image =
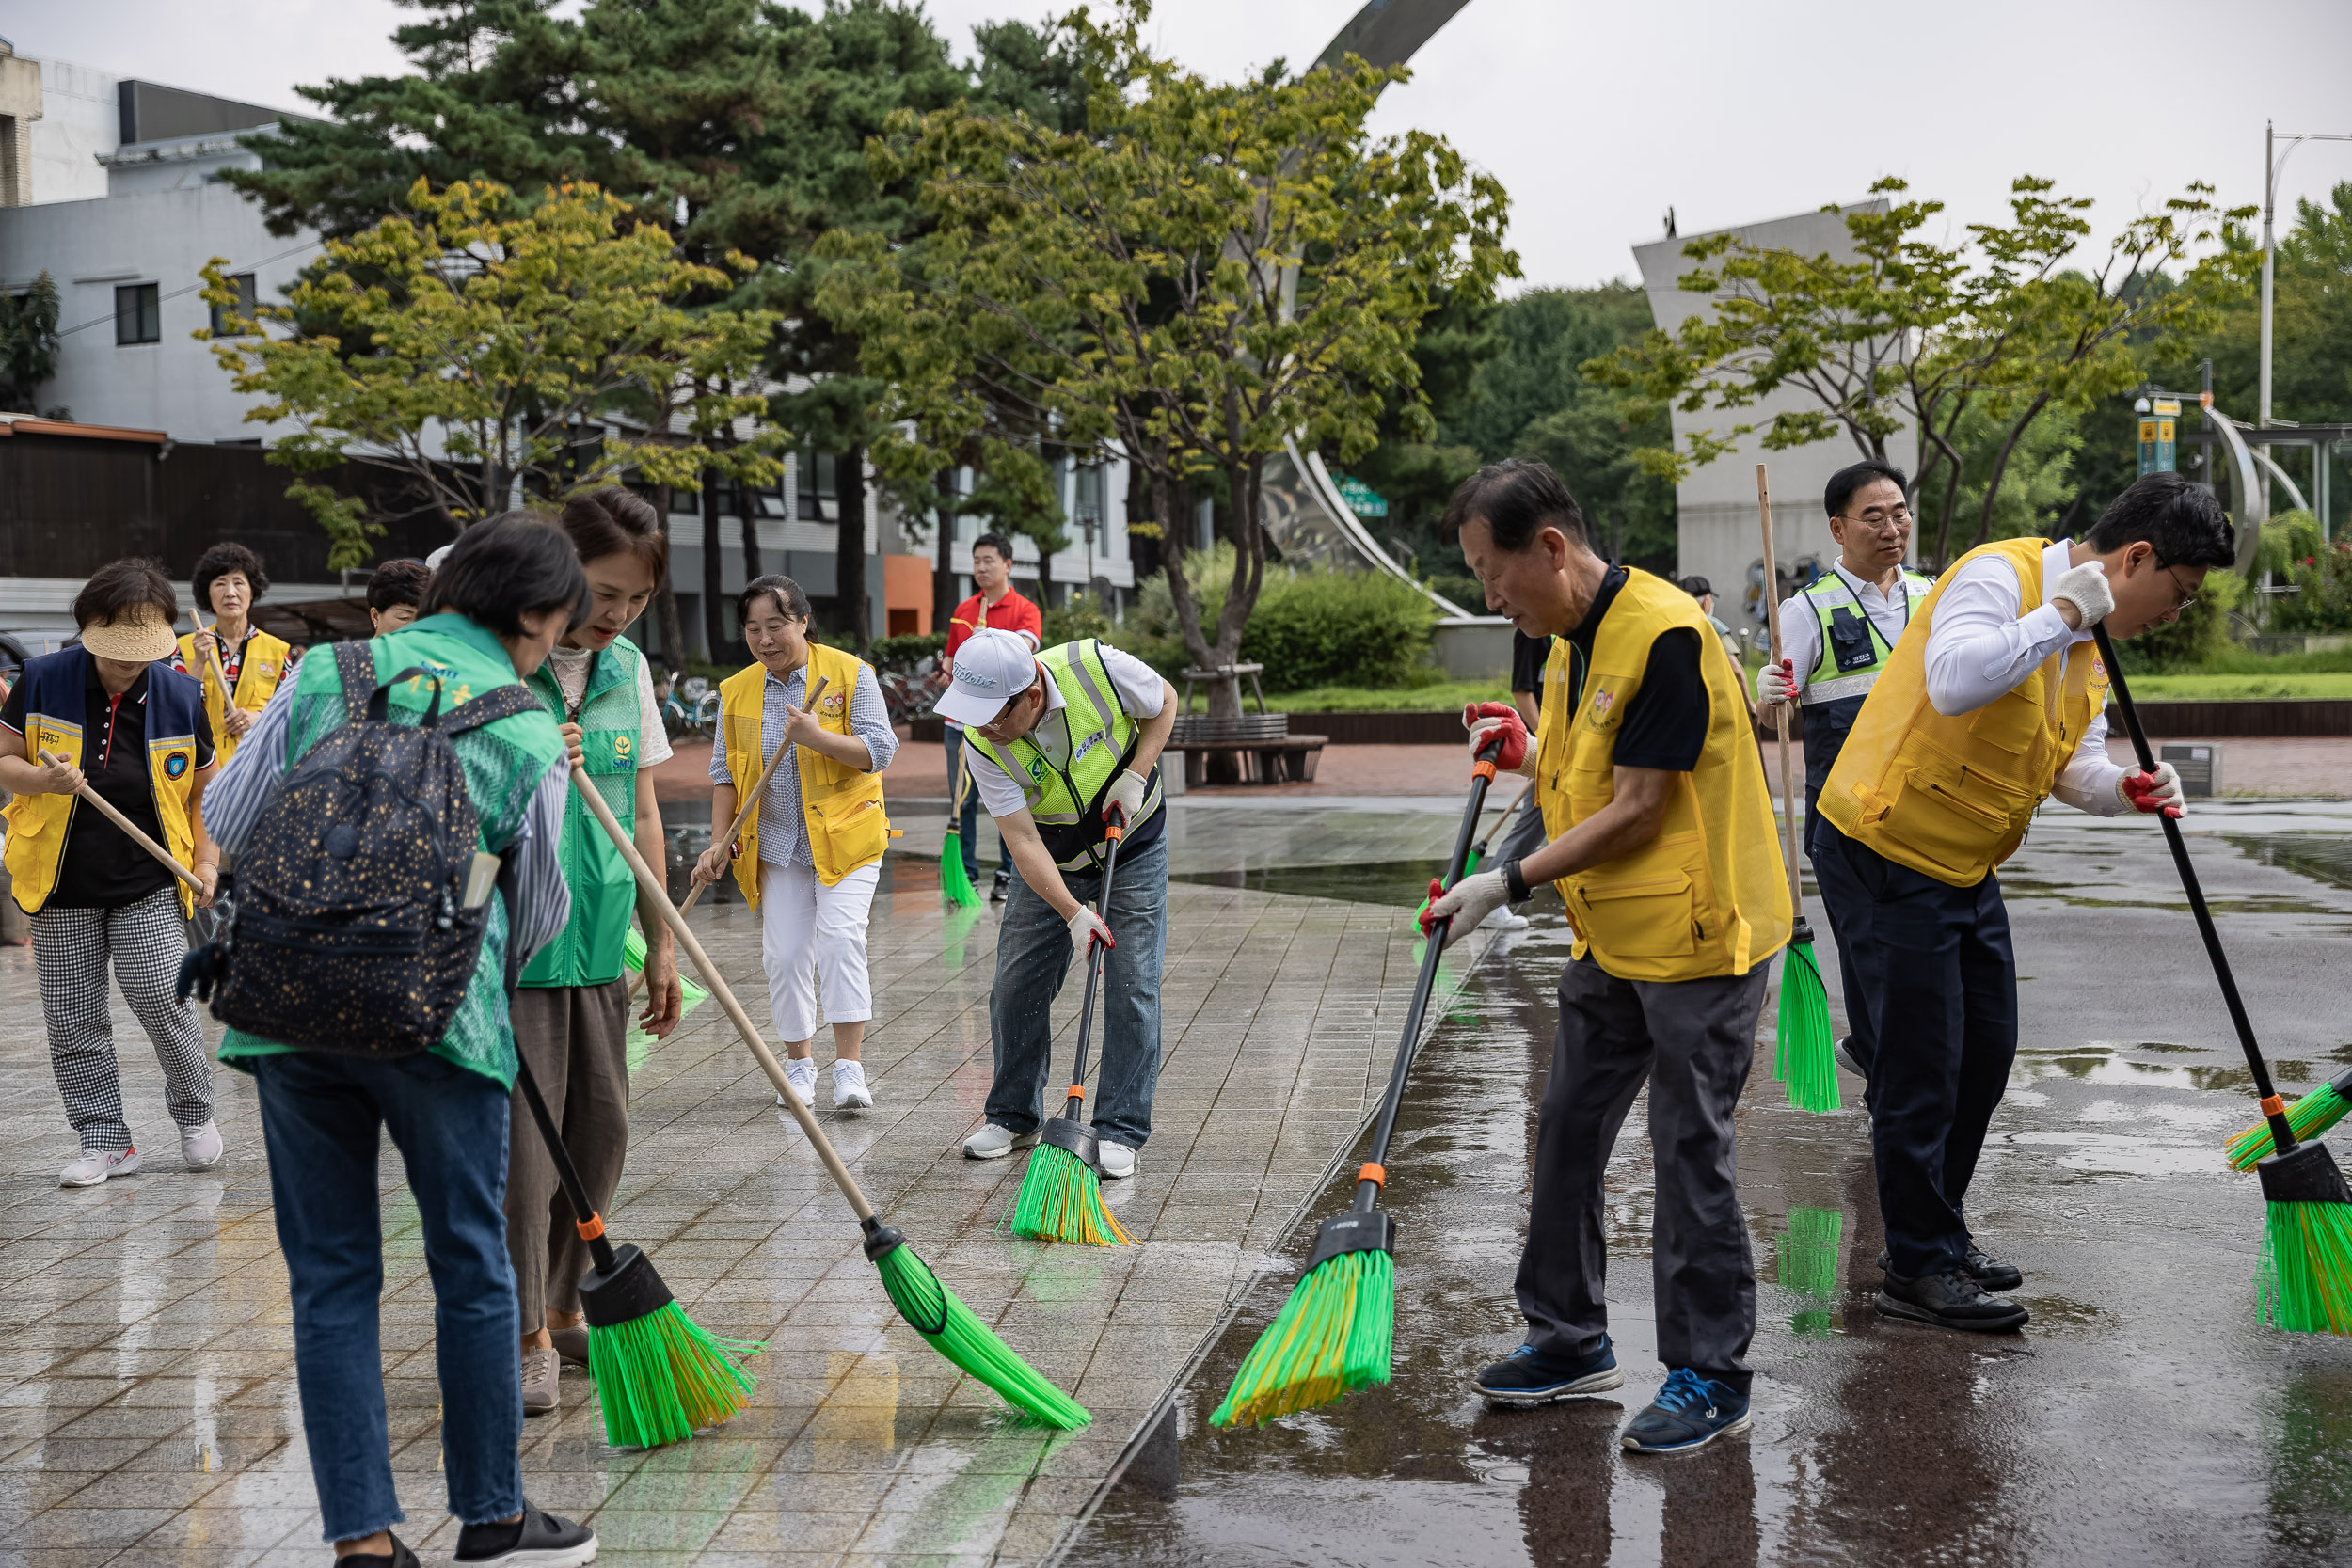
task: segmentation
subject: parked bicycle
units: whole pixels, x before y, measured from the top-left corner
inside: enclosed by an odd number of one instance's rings
[[[671,671],[667,679],[668,692],[661,707],[666,733],[674,739],[683,736],[708,738],[714,733],[721,705],[720,695],[704,676],[680,677],[680,672]]]

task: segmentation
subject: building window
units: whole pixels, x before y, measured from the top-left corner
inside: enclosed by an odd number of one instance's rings
[[[798,495],[797,516],[802,521],[838,521],[839,509],[834,454],[802,451],[794,466],[798,475]]]
[[[231,316],[249,322],[257,320],[258,300],[255,274],[247,273],[229,277],[226,280],[235,292],[236,298],[233,307],[212,306],[210,326],[214,337],[233,336],[229,323]]]
[[[115,290],[117,340],[119,345],[160,342],[159,284],[151,283],[118,286]]]

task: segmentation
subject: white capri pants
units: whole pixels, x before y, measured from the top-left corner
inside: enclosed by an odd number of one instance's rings
[[[850,873],[832,887],[823,886],[812,868],[762,862],[760,880],[763,954],[774,1025],[782,1040],[794,1044],[813,1039],[817,1026],[818,980],[821,980],[826,1022],[835,1024],[867,1021],[873,1015],[867,968],[866,932],[870,904],[879,881],[880,862]]]

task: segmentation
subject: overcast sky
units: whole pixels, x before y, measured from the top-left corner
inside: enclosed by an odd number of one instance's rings
[[[1947,203],[1951,224],[1999,216],[2010,180],[2030,171],[2095,199],[2103,231],[2202,179],[2233,205],[2260,201],[2265,117],[2285,129],[2352,132],[2352,5],[2344,0],[2234,0],[2225,7],[2169,0],[1979,0],[1967,6],[1893,6],[1863,0],[1684,0],[1673,6],[1473,0],[1413,60],[1417,79],[1383,102],[1384,125],[1440,133],[1503,182],[1513,199],[1512,236],[1530,283],[1582,284],[1633,274],[1629,245],[1656,238],[1671,204],[1684,234],[1854,199],[1888,172]],[[228,10],[179,0],[0,0],[0,30],[24,56],[56,58],[221,95],[300,108],[295,84],[399,70],[388,35],[401,13],[389,0],[247,0]],[[1176,0],[1152,21],[1161,48],[1205,75],[1231,78],[1281,55],[1296,65],[1312,59],[1361,0]],[[2303,146],[2286,166],[2280,206],[2352,178],[2352,144]],[[1067,7],[1045,0],[935,0],[929,9],[963,53],[972,23],[1010,14],[1041,19]]]

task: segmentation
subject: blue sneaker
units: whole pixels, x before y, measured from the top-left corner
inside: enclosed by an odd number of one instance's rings
[[[1707,1379],[1688,1369],[1677,1369],[1671,1373],[1654,1401],[1630,1422],[1622,1435],[1622,1446],[1629,1451],[1650,1453],[1684,1452],[1700,1448],[1721,1435],[1743,1431],[1750,1425],[1750,1400],[1723,1383]]]
[[[1608,1337],[1604,1335],[1594,1352],[1574,1362],[1547,1354],[1523,1342],[1509,1357],[1484,1370],[1473,1382],[1474,1390],[1487,1399],[1509,1404],[1533,1405],[1566,1399],[1593,1395],[1621,1386],[1624,1381]]]

